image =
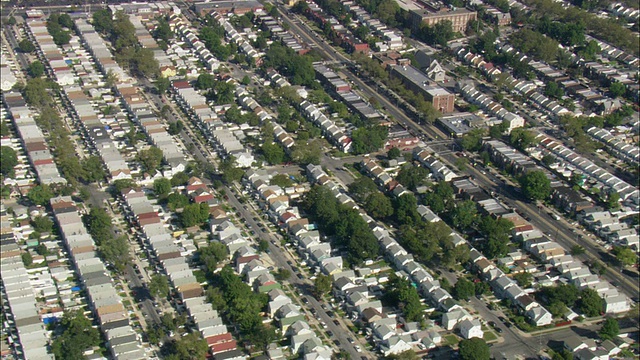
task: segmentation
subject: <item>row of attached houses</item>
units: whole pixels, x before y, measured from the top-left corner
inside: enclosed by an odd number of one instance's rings
[[[237,165],[244,168],[251,166],[254,161],[254,157],[244,146],[229,126],[219,119],[217,113],[208,104],[205,97],[196,91],[188,81],[172,81],[172,89],[178,103],[189,116],[196,121],[198,126],[205,134],[210,143],[225,157],[234,156]]]
[[[337,19],[326,12],[312,0],[307,1],[308,7],[305,14],[308,18],[316,22],[320,28],[331,30],[335,36],[336,42],[340,44],[344,49],[350,53],[356,52],[369,53],[370,49],[368,44],[355,37],[351,30],[342,25]]]
[[[61,95],[71,111],[71,116],[74,121],[83,132],[88,143],[98,153],[108,172],[109,177],[115,180],[131,178],[131,171],[117,148],[116,144],[112,139],[107,131],[107,126],[98,110],[84,90],[85,83],[81,80],[78,72],[71,72],[65,76],[70,76],[71,80],[67,86],[62,87]],[[51,67],[54,73],[60,68],[68,67],[60,50],[53,42],[53,38],[46,31],[46,23],[38,21],[32,21],[27,24],[37,43],[42,49],[46,61],[44,63]],[[114,62],[108,66],[110,71],[115,74],[120,74],[121,68]]]
[[[353,0],[341,0],[342,5],[363,25],[370,29],[372,34],[376,35],[383,40],[375,43],[376,47],[381,51],[396,50],[404,48],[403,35],[398,30],[389,28],[378,19],[371,16],[365,9],[361,7]]]
[[[3,91],[9,91],[18,81],[16,70],[18,65],[13,61],[5,54],[5,50],[3,48],[0,58],[0,89]]]
[[[589,136],[602,143],[608,148],[613,155],[631,165],[639,166],[640,161],[640,148],[636,145],[628,143],[612,135],[610,131],[600,128],[594,126],[588,129],[586,132]]]
[[[35,293],[29,281],[29,275],[22,260],[20,248],[13,233],[11,223],[3,206],[0,220],[0,287],[2,299],[2,312],[6,320],[3,329],[11,340],[14,352],[22,358],[38,360],[53,360],[54,356],[48,352],[49,338],[48,333],[41,319]]]
[[[617,245],[624,246],[628,246],[632,248],[639,249],[639,237],[636,229],[629,226],[626,222],[622,222],[619,215],[615,213],[595,207],[586,209],[577,214],[578,221],[592,231],[596,233],[602,238]]]
[[[227,327],[217,313],[206,300],[202,286],[197,280],[175,240],[152,205],[143,192],[132,189],[124,189],[121,194],[126,205],[126,212],[133,225],[140,229],[148,252],[161,264],[164,273],[168,278],[178,298],[195,324],[196,328],[207,342],[211,351],[215,355],[223,352],[235,350],[238,346],[228,333]]]
[[[248,57],[252,59],[256,66],[260,66],[262,63],[262,58],[264,55],[264,53],[256,51],[256,49],[252,46],[250,42],[245,39],[233,26],[229,21],[227,21],[223,15],[216,11],[212,11],[210,14],[224,29],[227,41],[231,42],[237,45],[239,50],[243,53]]]
[[[16,132],[20,139],[24,150],[41,184],[66,184],[66,179],[62,177],[55,163],[52,155],[47,144],[43,133],[36,123],[34,118],[38,114],[30,108],[20,93],[11,91],[2,94],[2,100],[8,111],[15,127]]]
[[[82,286],[86,290],[93,314],[97,320],[104,335],[109,352],[114,359],[144,359],[148,357],[141,345],[141,340],[131,326],[128,313],[123,305],[121,297],[116,290],[113,280],[109,275],[105,265],[98,256],[95,243],[85,227],[77,208],[70,196],[51,199],[51,206],[66,247],[74,266],[77,275],[80,279]]]
[[[294,187],[283,189],[278,186],[268,184],[272,176],[266,170],[252,170],[246,173],[245,182],[246,188],[269,215],[270,220],[280,228],[285,230],[298,242],[298,252],[310,266],[316,266],[329,275],[342,271],[342,259],[338,257],[331,258],[331,248],[328,242],[320,242],[320,233],[316,230],[311,230],[308,219],[301,217],[297,208],[289,206],[289,199],[298,196],[307,189],[303,187]],[[236,271],[245,276],[245,281],[257,291],[267,293],[269,297],[268,312],[270,317],[274,318],[283,334],[287,335],[291,342],[290,348],[293,353],[316,359],[330,359],[332,351],[330,347],[324,345],[307,323],[306,318],[299,306],[294,304],[275,280],[269,270],[252,250],[248,250],[246,245],[242,245],[236,252]],[[239,237],[239,230],[229,226],[225,230],[226,234],[217,236],[221,238]]]
[[[289,32],[284,29],[278,21],[271,16],[266,14],[260,14],[255,17],[260,26],[263,31],[269,31],[273,40],[275,41],[279,41],[292,50],[301,55],[306,54],[310,50],[308,46],[300,41]]]
[[[385,116],[374,108],[369,102],[364,100],[359,95],[352,91],[351,87],[348,82],[341,78],[338,74],[321,63],[314,63],[313,65],[317,78],[328,87],[332,94],[337,96],[337,100],[342,102],[348,106],[351,110],[360,115],[363,119],[372,120],[380,119]]]
[[[346,135],[343,129],[340,128],[321,111],[317,106],[306,100],[305,100],[300,103],[299,108],[303,116],[320,128],[324,136],[332,143],[344,152],[349,152],[351,148],[352,142],[351,138]]]
[[[503,78],[505,83],[509,84],[512,93],[516,95],[522,96],[530,103],[555,118],[561,115],[570,113],[567,109],[540,93],[534,83],[530,81],[517,79],[510,74],[501,70],[492,63],[487,63],[481,55],[475,54],[468,49],[464,48],[457,51],[457,56],[461,61],[478,69],[489,78],[493,82]],[[512,126],[510,125],[509,131],[516,127],[524,126],[524,121],[515,121]],[[499,50],[503,49],[506,53],[514,50],[509,44],[505,47],[499,47]],[[518,53],[520,61],[528,61],[526,56]]]
[[[411,281],[419,290],[420,294],[437,308],[444,313],[442,320],[443,327],[448,330],[458,329],[464,338],[483,337],[480,321],[470,315],[468,311],[460,306],[447,291],[441,288],[438,281],[433,278],[392,236],[388,231],[380,226],[369,216],[365,213],[360,214],[370,226],[385,256],[397,271],[397,275]],[[350,311],[356,314],[359,319],[369,325],[374,335],[374,341],[382,353],[387,356],[400,353],[412,348],[413,345],[421,344],[428,348],[434,348],[441,340],[440,335],[433,331],[417,331],[419,327],[411,324],[403,324],[404,331],[396,331],[396,318],[388,320],[386,315],[382,311],[381,302],[373,299],[366,286],[357,285],[358,280],[354,278],[353,271],[349,270],[334,275],[334,292],[348,302]],[[309,165],[307,169],[310,180],[331,188],[332,182],[321,168],[317,166]],[[421,213],[427,221],[437,221],[437,216],[431,212],[421,209]],[[460,236],[452,231],[455,246],[465,245],[466,241]],[[368,170],[369,177],[378,178],[372,171]],[[385,187],[379,183],[379,187]]]
[[[162,151],[164,159],[173,172],[179,172],[184,170],[187,164],[187,159],[185,153],[178,145],[176,141],[167,131],[165,126],[155,114],[152,108],[144,96],[142,91],[139,87],[126,82],[122,82],[119,78],[115,85],[116,94],[120,97],[132,120],[136,123],[140,125],[148,137],[152,145]],[[105,76],[109,75],[106,65],[113,61],[113,55],[103,40],[93,27],[84,20],[76,20],[76,27],[80,36],[83,40],[84,44],[91,53]]]
[[[430,170],[435,178],[442,181],[448,182],[460,177],[460,175],[456,173],[439,160],[434,156],[435,152],[428,147],[416,147],[413,152],[414,159],[418,161],[421,165]]]
[[[617,192],[626,203],[636,208],[640,205],[640,190],[624,181],[585,158],[579,155],[562,144],[562,143],[547,135],[539,132],[536,136],[536,141],[537,147],[543,155],[549,154],[570,165],[587,177],[593,179],[602,185],[608,191]]]
[[[170,16],[169,21],[170,24],[177,34],[184,40],[194,49],[200,60],[204,63],[206,68],[211,71],[214,71],[218,69],[220,65],[220,61],[214,57],[212,53],[208,50],[203,42],[197,37],[197,31],[190,28],[190,24],[179,15],[174,13]]]
[[[503,121],[508,123],[508,127],[510,130],[524,126],[524,120],[521,116],[507,110],[501,105],[485,94],[476,89],[473,84],[458,83],[457,86],[459,90],[462,94],[466,101],[477,105],[492,115]]]

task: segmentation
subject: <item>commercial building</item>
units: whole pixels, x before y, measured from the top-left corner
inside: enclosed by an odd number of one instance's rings
[[[443,113],[450,113],[454,111],[455,95],[447,90],[437,85],[432,85],[431,81],[428,76],[420,71],[416,68],[410,65],[403,66],[397,65],[389,65],[391,76],[398,78],[410,89],[421,94],[426,100],[431,102],[436,109]]]
[[[418,30],[422,24],[433,26],[443,21],[451,21],[453,32],[464,32],[469,22],[477,19],[477,12],[468,10],[464,8],[447,7],[447,6],[441,3],[429,2],[425,8],[415,10],[411,10],[409,14],[411,23],[414,30]]]

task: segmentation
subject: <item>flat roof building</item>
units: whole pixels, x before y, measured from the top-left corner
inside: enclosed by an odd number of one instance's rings
[[[404,84],[409,87],[412,91],[419,92],[426,100],[431,102],[436,109],[443,113],[450,113],[454,111],[455,95],[447,90],[437,85],[432,85],[431,81],[425,73],[423,73],[416,68],[410,65],[403,66],[397,65],[389,65],[391,75],[401,79]]]
[[[411,23],[414,30],[418,30],[422,24],[433,26],[443,21],[451,21],[453,32],[464,32],[469,22],[477,19],[477,12],[462,8],[448,7],[441,3],[430,3],[424,8],[416,10],[411,10],[409,14]]]

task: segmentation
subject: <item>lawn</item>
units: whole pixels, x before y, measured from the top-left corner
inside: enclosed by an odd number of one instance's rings
[[[489,342],[497,340],[498,338],[494,332],[492,331],[485,331],[484,334],[483,339],[487,342]]]
[[[458,344],[459,340],[460,341],[458,337],[454,334],[451,334],[444,336],[444,344],[441,346],[452,346]]]

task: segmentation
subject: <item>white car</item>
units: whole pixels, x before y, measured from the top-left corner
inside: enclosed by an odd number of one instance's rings
[[[361,352],[362,351],[360,346],[359,345],[355,345],[354,347],[357,352]]]

